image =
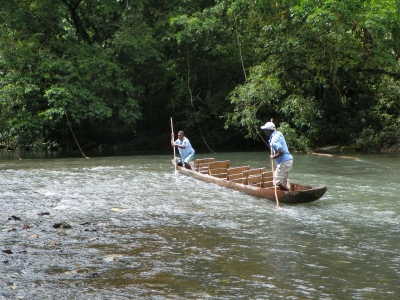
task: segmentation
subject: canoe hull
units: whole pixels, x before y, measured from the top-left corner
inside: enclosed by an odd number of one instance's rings
[[[274,188],[263,188],[227,181],[227,180],[211,176],[207,174],[200,173],[193,170],[189,170],[182,167],[176,166],[177,170],[181,173],[203,181],[242,192],[249,195],[274,201],[276,201]],[[321,198],[327,190],[326,186],[311,187],[306,185],[291,183],[290,186],[293,191],[287,192],[277,189],[277,194],[279,202],[289,204],[307,203],[315,201]]]

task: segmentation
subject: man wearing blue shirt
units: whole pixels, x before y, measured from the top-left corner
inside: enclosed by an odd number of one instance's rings
[[[184,131],[179,131],[178,134],[178,138],[174,143],[174,133],[172,133],[171,146],[179,148],[178,149],[181,157],[182,165],[183,163],[186,169],[191,169],[191,165],[188,163],[193,160],[194,160],[195,156],[195,152],[189,141],[184,135]]]
[[[275,180],[275,184],[281,188],[279,189],[286,191],[291,191],[287,186],[287,181],[290,170],[291,171],[293,163],[293,156],[289,153],[287,145],[284,137],[282,133],[278,131],[276,131],[274,123],[268,122],[263,126],[261,126],[261,129],[264,130],[266,134],[269,138],[269,144],[273,151],[271,155],[270,154],[270,159],[275,159],[276,164],[276,168],[274,176]]]

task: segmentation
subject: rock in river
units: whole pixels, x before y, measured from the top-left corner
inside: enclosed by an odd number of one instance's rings
[[[60,228],[69,229],[73,227],[69,224],[65,222],[61,222],[59,223],[55,223],[53,226],[53,228]]]

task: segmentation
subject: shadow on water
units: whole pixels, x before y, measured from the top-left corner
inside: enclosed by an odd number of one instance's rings
[[[101,154],[85,153],[90,159],[83,158],[80,153],[66,154],[25,153],[20,161],[13,153],[0,153],[0,299],[130,299],[135,298],[158,299],[395,299],[399,297],[400,257],[398,253],[398,238],[400,231],[400,210],[398,206],[398,183],[400,179],[399,155],[360,155],[355,159],[336,156],[295,155],[294,168],[290,175],[291,180],[312,185],[328,185],[328,192],[320,201],[303,205],[289,206],[282,205],[278,211],[273,202],[252,197],[180,175],[175,176],[170,153]],[[221,152],[213,155],[199,153],[197,158],[213,156],[217,159],[231,159],[233,167],[249,163],[252,167],[270,166],[267,152]]]

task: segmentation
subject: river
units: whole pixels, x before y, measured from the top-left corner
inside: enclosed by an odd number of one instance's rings
[[[120,155],[80,157],[68,157],[57,154],[18,154],[2,152],[0,156],[0,299],[400,299],[400,208],[399,204],[400,154],[353,154],[326,156],[307,154],[294,154],[294,168],[289,178],[292,182],[328,186],[328,191],[320,200],[308,204],[276,206],[272,201],[260,199],[174,173],[170,155]],[[253,167],[270,167],[267,152],[233,152],[232,153],[198,154],[197,158],[213,156],[217,159],[230,159],[232,166],[249,164]]]

